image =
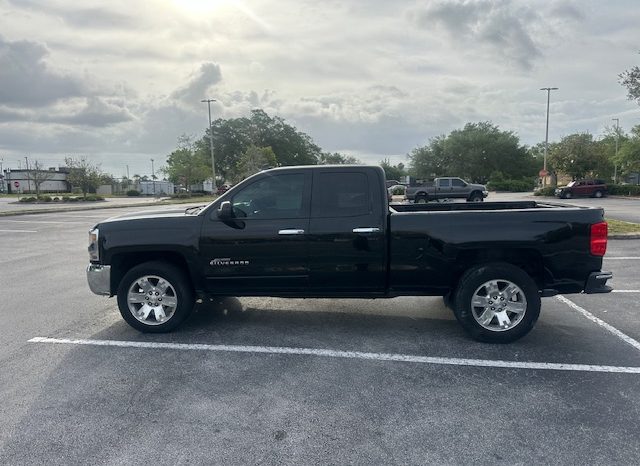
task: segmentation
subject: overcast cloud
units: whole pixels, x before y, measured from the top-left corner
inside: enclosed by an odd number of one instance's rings
[[[640,11],[635,0],[601,1],[437,0],[430,1],[332,0],[321,2],[302,0],[142,0],[138,1],[0,0],[0,156],[5,167],[15,167],[28,155],[53,166],[69,155],[87,155],[118,177],[129,164],[130,174],[150,172],[150,159],[163,160],[183,133],[201,136],[207,125],[207,107],[200,100],[214,97],[213,117],[241,117],[257,107],[281,116],[310,135],[324,150],[346,152],[372,164],[386,158],[401,163],[411,149],[471,121],[489,120],[519,134],[523,143],[534,144],[544,139],[546,96],[539,88],[549,86],[561,88],[552,94],[550,139],[578,131],[589,131],[598,136],[617,117],[625,129],[640,123],[640,107],[626,100],[626,92],[617,82],[617,74],[640,62]]]

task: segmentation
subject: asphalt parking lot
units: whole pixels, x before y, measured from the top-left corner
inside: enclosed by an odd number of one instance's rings
[[[398,298],[390,300],[321,300],[234,298],[203,303],[180,330],[166,335],[142,335],[122,322],[114,300],[92,295],[85,282],[87,231],[97,220],[138,209],[73,212],[0,218],[0,268],[2,332],[0,338],[0,464],[417,464],[434,463],[637,464],[640,457],[640,278],[640,240],[611,240],[603,268],[613,272],[615,293],[604,295],[575,295],[544,299],[540,320],[530,335],[511,345],[480,344],[469,339],[439,298]]]

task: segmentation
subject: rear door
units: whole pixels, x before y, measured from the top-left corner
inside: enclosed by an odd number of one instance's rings
[[[457,198],[468,198],[469,194],[466,182],[459,178],[452,178],[451,181],[452,186],[451,191],[451,196]]]
[[[384,293],[386,285],[386,222],[388,209],[386,199],[383,195],[383,172],[373,169],[345,168],[314,169],[309,240],[310,287],[317,295],[332,294]]]

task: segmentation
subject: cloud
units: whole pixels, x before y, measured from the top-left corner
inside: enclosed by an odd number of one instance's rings
[[[25,40],[21,41],[8,41],[0,36],[0,102],[6,105],[14,107],[42,107],[62,99],[84,95],[84,86],[75,78],[61,74],[51,69],[44,60],[49,54],[48,50],[41,44]]]
[[[543,21],[536,9],[510,0],[501,0],[494,2],[484,2],[472,0],[440,0],[421,10],[413,11],[412,16],[415,24],[420,28],[429,29],[435,26],[444,30],[457,48],[473,48],[479,44],[485,44],[495,59],[499,60],[502,55],[523,70],[531,70],[536,60],[543,55],[539,45],[534,39],[536,26]],[[565,8],[566,13],[572,11]]]
[[[212,63],[203,63],[198,70],[191,77],[186,85],[178,89],[171,94],[172,98],[188,103],[198,103],[203,99],[208,98],[207,91],[213,86],[219,83],[223,79],[219,65]]]
[[[69,114],[48,114],[45,116],[37,118],[36,121],[40,122],[97,127],[104,127],[133,120],[134,118],[130,111],[122,106],[111,103],[97,97],[92,97],[87,99],[84,106],[79,110]]]
[[[59,18],[70,26],[86,29],[101,29],[124,28],[133,27],[136,23],[133,17],[100,7],[83,8],[77,4],[73,4],[66,7],[55,4],[49,1],[43,2],[32,0],[10,0],[10,3],[16,7],[42,13]]]

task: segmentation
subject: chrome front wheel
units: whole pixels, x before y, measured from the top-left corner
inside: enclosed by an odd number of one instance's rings
[[[153,275],[146,275],[133,282],[129,288],[127,295],[128,308],[134,318],[146,325],[159,325],[164,323],[171,319],[174,315],[178,304],[178,299],[174,286],[168,281],[161,277]]]
[[[161,261],[152,261],[136,265],[126,273],[120,282],[117,295],[119,309],[122,316],[129,325],[143,332],[165,332],[173,330],[187,318],[193,309],[195,301],[193,288],[188,276],[182,269],[172,264]]]

